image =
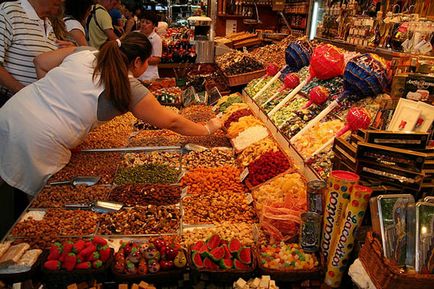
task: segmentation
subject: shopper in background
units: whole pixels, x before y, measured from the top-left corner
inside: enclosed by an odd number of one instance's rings
[[[58,15],[61,10],[62,0],[23,0],[19,1],[11,1],[0,4],[0,107],[15,93],[27,85],[37,80],[35,69],[33,62],[34,57],[43,52],[57,49],[56,38],[51,24],[47,17]]]
[[[128,8],[124,6],[123,9],[124,7],[123,13],[126,19],[126,21],[124,27],[124,33],[126,34],[139,29],[139,25],[136,25],[136,22],[133,14]]]
[[[90,45],[98,49],[105,42],[109,40],[114,40],[118,38],[115,33],[112,23],[112,19],[108,11],[118,5],[120,0],[98,0],[96,4],[92,7],[88,22],[88,27],[89,41]]]
[[[35,58],[38,76],[43,78],[19,91],[8,103],[0,109],[0,177],[11,186],[32,195],[42,188],[50,176],[65,166],[70,160],[71,150],[80,144],[92,128],[102,121],[108,121],[118,115],[131,111],[136,117],[157,127],[170,129],[184,135],[209,135],[221,127],[221,121],[216,118],[211,120],[205,125],[195,123],[160,105],[154,96],[136,79],[147,69],[152,47],[146,36],[137,32],[133,32],[121,38],[103,44],[100,51],[91,51],[85,48],[67,48],[45,53]]]
[[[66,30],[69,34],[70,39],[74,41],[78,46],[87,46],[88,44],[85,35],[86,35],[84,26],[86,25],[86,22],[91,10],[92,4],[92,0],[65,0],[64,18],[63,18],[66,28]]]
[[[111,9],[109,11],[110,16],[111,16],[114,33],[119,37],[123,35],[124,34],[124,30],[123,25],[124,27],[123,19],[123,15],[120,8],[120,3]]]
[[[146,11],[140,15],[141,24],[140,31],[147,36],[152,45],[152,54],[148,61],[149,67],[142,75],[138,78],[143,81],[146,80],[151,80],[159,78],[158,69],[158,65],[161,61],[162,49],[162,42],[161,37],[154,31],[158,24],[159,18],[156,14]]]

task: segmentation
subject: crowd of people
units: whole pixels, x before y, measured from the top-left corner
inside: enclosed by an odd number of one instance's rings
[[[158,65],[161,55],[161,39],[155,31],[159,19],[149,11],[141,11],[140,7],[127,11],[118,0],[99,0],[94,3],[90,0],[16,0],[1,2],[0,7],[0,199],[2,219],[0,235],[5,232],[26,206],[33,195],[40,191],[50,177],[65,166],[70,160],[71,150],[81,143],[89,132],[100,123],[130,111],[139,119],[162,128],[167,128],[184,135],[210,135],[222,126],[219,119],[213,119],[204,125],[193,122],[160,105],[156,99],[139,80],[158,78]]]

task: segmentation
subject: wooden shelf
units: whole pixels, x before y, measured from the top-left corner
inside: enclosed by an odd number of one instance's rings
[[[237,15],[221,14],[216,15],[219,17],[232,18],[242,19],[251,18],[251,17],[243,15]]]

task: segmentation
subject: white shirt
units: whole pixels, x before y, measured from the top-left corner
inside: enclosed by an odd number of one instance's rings
[[[162,55],[162,41],[160,36],[154,31],[148,36],[148,38],[152,45],[152,52],[151,56],[161,57]],[[151,80],[159,78],[158,69],[158,65],[149,65],[147,69],[139,78],[141,80]]]
[[[85,34],[85,30],[82,24],[78,21],[74,19],[70,19],[69,17],[65,17],[64,19],[65,27],[67,31],[67,32],[71,32],[72,30],[77,29],[83,32],[83,34]]]
[[[92,78],[95,55],[89,51],[83,51],[67,56],[60,66],[49,71],[45,77],[22,89],[9,100],[0,110],[0,176],[10,185],[32,195],[40,190],[51,175],[55,173],[68,163],[71,155],[70,149],[78,145],[97,122],[97,116],[98,98],[104,89],[103,85],[98,85],[99,77],[94,82]]]

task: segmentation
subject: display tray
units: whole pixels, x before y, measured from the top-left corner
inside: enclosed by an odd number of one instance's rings
[[[224,74],[224,75],[227,79],[230,87],[238,86],[241,85],[249,83],[252,80],[260,77],[264,75],[266,71],[266,69],[261,69],[263,70],[259,70],[241,74],[235,75],[228,75]]]
[[[48,255],[48,253],[49,252],[43,251],[39,256],[35,263],[27,270],[25,270],[15,273],[2,273],[0,270],[0,280],[2,280],[9,283],[17,283],[32,279],[40,273],[40,270],[42,262]]]
[[[204,269],[196,268],[191,261],[191,253],[192,255],[190,248],[188,251],[188,262],[190,265],[192,275],[199,279],[212,281],[218,283],[230,283],[235,281],[241,278],[247,280],[255,276],[256,268],[257,265],[255,255],[254,249],[252,246],[252,266],[249,270],[227,269],[228,270],[220,269],[216,269],[214,270],[202,268]]]
[[[175,280],[181,279],[183,274],[187,271],[188,264],[183,268],[175,268],[171,270],[165,271],[159,271],[155,273],[148,273],[143,275],[137,274],[127,274],[118,272],[114,268],[114,263],[113,261],[111,268],[112,273],[115,281],[120,282],[138,283],[141,281],[145,281],[145,282],[158,284],[165,283],[171,283]],[[184,250],[186,256],[188,251]]]
[[[42,267],[48,256],[48,253],[42,261],[41,264],[42,282],[46,288],[66,288],[68,284],[75,283],[87,282],[90,280],[96,280],[100,282],[107,280],[109,276],[109,269],[113,261],[113,254],[114,250],[112,248],[110,258],[106,261],[102,267],[98,269],[80,270],[76,270],[69,272],[64,270],[52,271],[47,270]]]
[[[368,274],[371,280],[378,289],[405,289],[409,288],[430,289],[434,288],[434,274],[403,273],[401,268],[393,265],[391,261],[385,258],[382,253],[383,252],[380,241],[374,237],[371,231],[367,235],[366,241],[359,254],[359,258],[364,268]]]

